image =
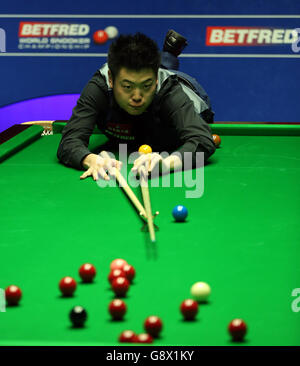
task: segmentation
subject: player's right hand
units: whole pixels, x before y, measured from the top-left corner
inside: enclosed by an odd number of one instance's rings
[[[80,177],[80,179],[84,179],[87,177],[92,176],[95,181],[101,178],[105,180],[110,180],[110,176],[106,173],[112,171],[112,168],[116,168],[116,169],[120,170],[122,165],[122,162],[115,159],[109,158],[105,159],[99,155],[93,154],[88,154],[84,159],[82,163],[82,164],[86,170]]]

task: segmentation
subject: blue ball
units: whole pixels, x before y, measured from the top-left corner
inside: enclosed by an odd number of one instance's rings
[[[185,220],[188,215],[188,211],[186,207],[182,205],[178,205],[176,206],[175,206],[172,212],[172,214],[174,218],[177,222],[181,222],[185,221]]]

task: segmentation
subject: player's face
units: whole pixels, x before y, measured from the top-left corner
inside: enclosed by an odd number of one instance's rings
[[[115,99],[121,108],[131,115],[139,115],[145,112],[152,101],[154,97],[157,85],[157,78],[152,69],[144,69],[137,71],[129,70],[125,68],[121,68],[119,73],[113,82],[110,74],[110,85],[113,89]]]

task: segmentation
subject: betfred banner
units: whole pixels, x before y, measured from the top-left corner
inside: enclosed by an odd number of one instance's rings
[[[104,29],[93,30],[92,34],[90,24],[82,23],[60,22],[38,21],[32,22],[21,21],[19,24],[18,34],[19,40],[18,48],[22,50],[27,49],[52,50],[71,50],[75,49],[88,50],[94,45],[105,44],[110,39],[114,38],[119,34],[118,29],[114,26],[109,26]]]
[[[19,37],[40,37],[45,36],[43,37],[78,36],[85,36],[89,34],[90,28],[89,24],[74,24],[64,23],[42,22],[20,22],[19,29]]]
[[[206,46],[264,46],[286,44],[291,44],[297,41],[298,37],[298,32],[294,29],[271,28],[263,27],[206,27]]]
[[[298,17],[257,19],[251,16],[242,19],[227,17],[215,19],[213,15],[200,17],[194,16],[184,16],[178,17],[174,16],[138,15],[83,16],[65,15],[33,15],[25,14],[4,16],[0,14],[0,28],[3,34],[0,38],[0,55],[4,53],[16,56],[27,54],[50,54],[69,55],[74,54],[103,55],[107,54],[111,42],[120,34],[130,34],[140,31],[151,37],[162,47],[165,35],[168,30],[174,28],[174,19],[176,19],[176,31],[188,37],[188,46],[183,53],[196,54],[217,53],[225,53],[252,53],[255,49],[255,53],[289,55],[295,54],[295,50],[292,46],[298,42],[298,34],[296,30],[300,26]]]
[[[89,49],[90,47],[91,40],[89,36],[90,30],[90,26],[87,24],[44,22],[20,22],[18,34],[19,38],[19,42],[18,49],[34,49],[38,48],[39,50],[56,49]]]
[[[34,49],[38,48],[39,50],[60,49],[70,50],[75,49],[90,49],[91,40],[89,36],[90,32],[90,27],[88,24],[76,23],[40,22],[20,22],[18,34],[19,40],[18,49]]]

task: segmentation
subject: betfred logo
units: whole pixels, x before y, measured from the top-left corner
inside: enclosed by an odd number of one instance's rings
[[[48,37],[71,36],[85,36],[89,33],[90,29],[89,24],[76,24],[62,23],[40,22],[20,22],[19,29],[19,37]]]
[[[298,37],[297,32],[293,29],[283,29],[249,27],[207,27],[206,32],[206,46],[250,46],[269,45],[290,44],[296,41]]]

